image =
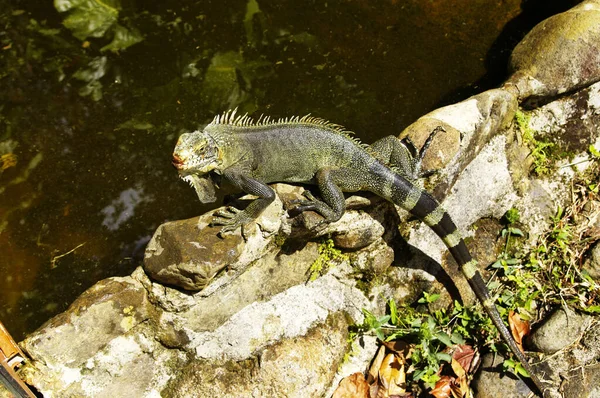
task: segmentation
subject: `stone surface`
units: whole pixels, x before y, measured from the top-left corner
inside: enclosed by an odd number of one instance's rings
[[[321,397],[330,384],[337,368],[343,359],[346,348],[347,329],[348,325],[343,315],[338,313],[331,316],[323,323],[313,328],[304,335],[277,343],[262,351],[260,357],[253,360],[237,361],[211,361],[203,360],[192,362],[175,377],[163,392],[163,397],[270,397]]]
[[[185,355],[181,351],[167,349],[155,340],[153,328],[160,313],[147,300],[146,290],[131,277],[108,279],[100,282],[86,292],[72,304],[68,311],[54,318],[23,341],[22,346],[32,360],[23,369],[21,373],[25,381],[34,386],[45,396],[78,397],[115,397],[129,391],[134,396],[151,396],[161,390],[177,367],[185,362]]]
[[[441,164],[446,168],[440,171],[436,177],[436,185],[433,190],[436,197],[441,198],[445,197],[462,171],[478,154],[487,144],[492,137],[505,131],[511,124],[518,105],[516,96],[505,90],[493,89],[474,96],[458,103],[437,109],[420,118],[401,133],[400,137],[408,136],[419,145],[424,141],[435,126],[443,126],[447,132],[438,133],[439,137],[432,143],[431,154],[426,156],[434,157],[425,163],[423,169],[434,169]],[[437,139],[439,147],[433,147]]]
[[[482,357],[482,361],[480,369],[477,374],[477,377],[473,380],[472,387],[475,393],[475,398],[522,398],[528,396],[532,391],[523,380],[513,375],[502,372],[502,364],[505,358],[492,354],[487,354]]]
[[[188,290],[200,290],[208,285],[217,273],[235,261],[240,255],[243,238],[239,235],[229,236],[224,240],[215,235],[218,229],[209,227],[213,233],[201,234],[201,230],[197,225],[208,224],[208,219],[213,215],[207,215],[186,220],[166,223],[160,226],[147,246],[144,261],[145,269],[152,278],[164,284],[178,286]],[[189,239],[195,237],[194,241]]]
[[[439,170],[445,167],[460,150],[461,134],[457,129],[441,120],[425,115],[409,126],[399,135],[399,139],[408,138],[414,143],[417,148],[421,148],[432,132],[437,128],[442,127],[444,130],[436,134],[429,147],[422,162],[422,170]]]
[[[261,257],[236,270],[237,274],[219,285],[221,274],[203,291],[192,293],[162,285],[151,279],[139,268],[129,277],[108,279],[100,282],[84,294],[65,312],[28,337],[22,344],[31,360],[22,372],[27,382],[37,387],[45,396],[84,397],[133,396],[146,397],[169,396],[246,396],[251,393],[260,396],[320,396],[328,389],[347,348],[348,322],[362,322],[362,308],[376,310],[353,280],[354,270],[345,262],[337,264],[325,275],[309,283],[307,271],[319,255],[316,243],[299,240],[281,245],[270,243]],[[346,221],[335,228],[340,234],[346,231],[340,225],[353,229],[357,222],[368,231],[378,231],[369,235],[373,243],[355,252],[364,272],[373,274],[373,266],[384,272],[393,260],[393,250],[385,243],[380,218],[386,224],[398,217],[381,214],[373,216],[365,212],[348,211]],[[204,238],[197,236],[197,220],[182,220],[179,227],[198,241]],[[168,239],[162,236],[160,256],[167,256],[173,246],[163,243]],[[373,207],[379,211],[394,211],[394,207],[382,201]],[[267,212],[265,223],[281,219],[281,212]],[[248,239],[238,245],[251,245]],[[353,207],[365,201],[356,200]],[[176,222],[170,226],[177,230]]]
[[[593,398],[600,397],[600,365],[594,365],[588,366],[573,370],[566,378],[563,388],[564,394],[565,397],[574,398]]]
[[[563,13],[555,15],[543,21],[533,28],[515,48],[512,53],[510,61],[511,76],[504,85],[516,87],[519,97],[523,99],[533,96],[542,97],[552,96],[585,86],[600,80],[600,4],[597,0],[587,1]]]
[[[231,271],[239,271],[264,254],[274,235],[279,229],[283,212],[281,200],[276,199],[254,223],[232,233],[224,234],[222,238],[217,235],[221,228],[220,226],[211,227],[212,212],[189,220],[165,223],[158,228],[146,249],[144,260],[144,268],[152,278],[164,284],[177,286],[187,290],[200,290],[206,287],[218,273],[227,267]]]
[[[597,281],[600,280],[600,242],[597,242],[592,248],[590,252],[590,258],[586,262],[584,266],[584,270],[594,279]]]
[[[590,316],[583,316],[572,311],[559,308],[543,321],[542,325],[533,332],[530,339],[532,347],[537,351],[552,354],[577,342],[582,336],[583,331],[589,326]]]

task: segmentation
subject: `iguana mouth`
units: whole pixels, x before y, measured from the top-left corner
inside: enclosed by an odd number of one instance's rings
[[[173,155],[173,158],[172,163],[175,168],[179,170],[183,169],[185,165],[185,163],[183,159],[176,155]]]

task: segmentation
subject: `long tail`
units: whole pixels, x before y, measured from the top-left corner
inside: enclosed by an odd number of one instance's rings
[[[505,324],[504,324],[482,277],[478,270],[476,261],[472,258],[460,233],[449,215],[429,193],[420,189],[403,177],[394,173],[394,181],[385,186],[380,194],[397,205],[403,208],[421,220],[433,230],[443,241],[461,269],[477,297],[480,301],[505,342],[527,371],[535,385],[544,397],[545,386],[534,372],[523,353],[519,348]]]

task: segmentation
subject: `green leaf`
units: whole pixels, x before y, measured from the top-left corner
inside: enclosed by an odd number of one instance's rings
[[[70,30],[75,37],[82,41],[89,37],[103,37],[106,33],[117,21],[121,4],[116,0],[55,0],[54,5],[58,12],[70,12],[63,21],[63,25]]]
[[[589,151],[594,158],[600,158],[600,151],[597,149],[595,147],[592,143],[589,147]]]
[[[399,320],[398,315],[397,307],[395,302],[394,299],[390,299],[388,303],[390,311],[390,316],[391,322],[393,325],[397,325]]]
[[[452,360],[452,356],[446,353],[440,352],[441,353],[436,353],[436,358],[441,361],[444,361],[450,363]]]
[[[452,343],[461,345],[465,344],[465,341],[463,337],[458,333],[454,332],[453,334],[452,332],[451,339]]]
[[[138,30],[132,29],[130,30],[118,24],[115,25],[113,40],[107,45],[101,48],[101,52],[107,51],[118,52],[127,48],[137,43],[141,42],[144,38]]]
[[[103,56],[101,57],[97,57],[88,63],[87,68],[83,68],[76,71],[73,75],[74,78],[80,80],[88,82],[96,81],[103,77],[107,70],[107,58]]]
[[[452,346],[452,342],[450,336],[443,332],[439,332],[433,335],[438,340],[444,344],[449,347]]]
[[[510,227],[512,228],[508,228],[508,232],[512,234],[513,235],[520,236],[524,236],[523,232],[518,228],[516,228]]]

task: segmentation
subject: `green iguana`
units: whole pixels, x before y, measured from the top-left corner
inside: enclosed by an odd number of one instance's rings
[[[294,210],[299,212],[310,210],[320,213],[328,223],[338,221],[346,210],[343,192],[370,191],[405,209],[428,225],[445,243],[504,340],[527,371],[540,392],[544,393],[544,386],[535,374],[499,315],[484,281],[461,236],[450,216],[431,195],[413,183],[420,171],[420,162],[433,134],[420,152],[393,136],[386,137],[369,146],[362,145],[343,127],[309,115],[276,120],[261,116],[255,123],[248,115],[236,116],[235,110],[217,116],[201,131],[180,135],[173,156],[173,164],[178,170],[180,177],[192,185],[202,202],[215,201],[213,178],[223,179],[244,192],[259,196],[242,211],[232,207],[216,213],[213,225],[224,225],[222,232],[232,231],[255,220],[275,198],[275,192],[266,184],[276,182],[316,184],[320,190],[322,201],[315,198],[307,191],[307,200],[300,201]]]

